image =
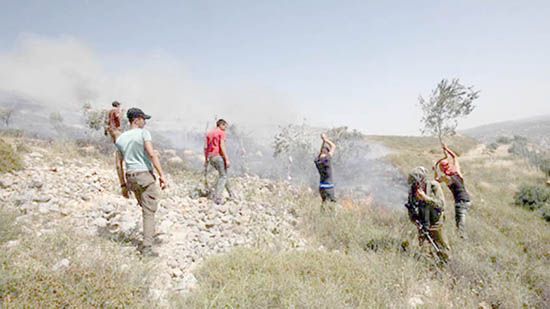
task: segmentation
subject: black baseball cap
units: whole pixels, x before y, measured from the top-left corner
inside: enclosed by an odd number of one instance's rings
[[[151,117],[151,116],[144,113],[141,109],[137,108],[129,108],[127,112],[127,117],[129,121],[131,121],[136,118],[141,117],[145,119],[150,119]]]

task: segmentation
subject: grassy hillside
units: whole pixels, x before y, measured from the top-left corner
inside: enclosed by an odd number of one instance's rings
[[[174,294],[169,306],[189,308],[220,307],[261,308],[266,307],[351,308],[393,307],[514,308],[522,307],[545,308],[550,304],[550,235],[547,224],[534,213],[513,204],[513,195],[522,184],[533,184],[543,182],[545,176],[502,148],[489,152],[470,139],[457,137],[448,144],[460,154],[468,188],[474,198],[474,206],[467,217],[468,241],[461,240],[456,233],[453,224],[454,211],[448,189],[445,230],[452,248],[450,263],[442,269],[435,265],[427,250],[418,248],[416,228],[408,221],[404,208],[399,205],[394,209],[378,208],[368,200],[349,200],[340,198],[341,207],[333,213],[321,213],[317,193],[303,190],[299,193],[260,191],[260,198],[291,206],[298,219],[296,227],[308,240],[309,246],[299,250],[274,248],[271,242],[259,242],[250,248],[239,247],[228,253],[210,257],[194,271],[199,284],[189,295]],[[139,260],[134,250],[114,241],[90,236],[78,235],[64,229],[38,230],[14,220],[14,214],[0,208],[0,306],[32,307],[39,303],[46,307],[60,307],[70,304],[75,307],[153,307],[159,304],[150,304],[148,274],[155,261]],[[385,144],[394,151],[386,159],[397,165],[404,174],[416,165],[430,166],[441,154],[437,142],[430,138],[371,136],[369,140]],[[65,144],[50,146],[50,156],[73,155],[76,150]],[[111,166],[110,158],[105,157],[105,164]]]
[[[550,273],[548,269],[550,254],[550,235],[547,224],[532,213],[513,205],[513,194],[520,184],[542,181],[541,176],[524,163],[509,156],[505,150],[493,155],[483,153],[471,139],[457,138],[448,143],[461,154],[468,187],[474,198],[474,207],[469,213],[467,225],[469,241],[459,239],[453,225],[454,210],[448,197],[445,230],[452,248],[452,257],[448,266],[438,270],[427,255],[417,248],[415,228],[407,221],[404,211],[371,208],[359,201],[344,201],[345,209],[333,215],[320,213],[317,196],[304,194],[300,199],[301,228],[321,250],[275,252],[264,249],[239,249],[230,254],[210,259],[198,272],[199,289],[182,303],[188,306],[271,307],[404,307],[422,305],[429,307],[475,307],[490,308],[547,307],[550,302]],[[376,141],[381,142],[396,151],[387,158],[398,165],[404,172],[419,164],[428,166],[440,156],[437,141],[428,138],[394,137],[370,137]]]
[[[504,136],[510,137],[515,136],[522,136],[527,138],[538,145],[547,149],[550,147],[550,140],[548,133],[550,130],[550,115],[537,116],[538,117],[495,123],[481,126],[465,130],[462,133],[475,138],[486,143],[490,143],[496,141],[499,137]]]

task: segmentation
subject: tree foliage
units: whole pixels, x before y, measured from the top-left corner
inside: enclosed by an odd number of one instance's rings
[[[63,122],[64,120],[62,116],[59,112],[51,112],[49,118],[50,123],[54,129],[59,130],[63,128]]]
[[[333,162],[337,165],[346,164],[350,161],[359,158],[369,151],[369,147],[365,140],[365,136],[360,132],[356,130],[350,130],[345,126],[340,127],[336,127],[329,130],[326,134],[337,146],[337,151]]]
[[[441,142],[444,136],[451,136],[455,134],[459,118],[469,115],[474,109],[473,101],[479,97],[479,91],[474,90],[472,86],[467,87],[461,84],[458,78],[450,81],[444,78],[438,84],[428,99],[419,96],[419,101],[423,114],[421,121],[423,125],[422,133],[438,137]]]
[[[274,149],[274,156],[277,157],[283,155],[288,155],[292,162],[292,154],[301,153],[305,151],[311,153],[312,145],[308,137],[308,132],[306,124],[298,125],[291,124],[280,128],[280,132],[277,133],[274,139],[273,147]]]
[[[293,176],[299,174],[302,165],[299,162],[310,162],[314,152],[310,137],[308,127],[306,124],[298,125],[291,124],[280,128],[280,131],[275,135],[273,144],[274,154],[274,158],[281,158],[282,157],[286,159],[287,175],[287,179],[292,180]]]
[[[97,109],[92,108],[91,104],[87,103],[83,105],[83,113],[85,124],[87,128],[93,131],[98,131],[104,129],[107,120],[108,112],[107,110]]]

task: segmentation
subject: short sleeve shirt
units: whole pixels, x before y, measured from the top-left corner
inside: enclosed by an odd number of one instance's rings
[[[120,114],[117,109],[113,109],[109,112],[108,123],[109,127],[112,128],[120,128],[121,124]]]
[[[117,148],[123,156],[125,164],[126,171],[130,172],[145,171],[153,171],[153,166],[148,156],[145,151],[144,145],[145,141],[151,141],[152,139],[150,132],[148,130],[136,128],[127,131],[121,134],[117,139],[115,144]]]
[[[218,128],[216,128],[209,132],[208,133],[206,139],[206,155],[207,157],[216,156],[221,154],[221,141],[225,141],[226,135],[224,131]]]
[[[330,155],[327,155],[323,157],[317,157],[315,161],[314,161],[320,175],[320,182],[326,184],[330,184],[333,182],[332,177],[332,170],[331,159],[332,159]]]

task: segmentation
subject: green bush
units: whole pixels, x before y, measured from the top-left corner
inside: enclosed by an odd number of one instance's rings
[[[0,173],[4,173],[22,169],[23,165],[22,161],[20,157],[9,144],[4,141],[0,138]]]
[[[492,142],[494,143],[491,143],[488,145],[487,146],[488,149],[492,151],[495,151],[500,145],[500,144],[496,142]]]
[[[496,143],[506,145],[511,143],[512,142],[512,138],[504,136],[501,136],[497,138]]]
[[[550,202],[550,190],[544,187],[528,185],[523,185],[520,189],[515,195],[514,199],[517,206],[518,205],[524,207],[530,210],[535,210],[543,207],[546,203]]]

